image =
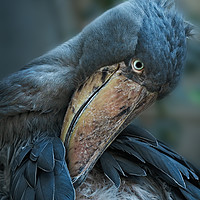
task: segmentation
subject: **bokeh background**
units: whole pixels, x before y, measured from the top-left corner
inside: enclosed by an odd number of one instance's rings
[[[1,79],[18,70],[28,62],[34,58],[43,54],[47,51],[67,40],[79,32],[86,24],[106,10],[121,2],[112,0],[25,0],[2,0],[0,3],[0,79]],[[178,152],[200,168],[200,77],[200,41],[187,41],[189,46],[187,63],[185,69],[184,77],[176,90],[169,96],[165,99],[157,103],[140,116],[136,121],[138,123],[152,132],[155,136],[174,148]],[[178,3],[180,9],[184,14],[187,20],[192,22],[198,27],[200,27],[200,0],[179,0]]]

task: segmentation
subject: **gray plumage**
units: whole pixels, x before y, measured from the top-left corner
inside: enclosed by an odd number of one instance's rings
[[[145,86],[151,91],[159,91],[159,99],[165,96],[176,86],[183,68],[186,52],[186,37],[190,35],[191,29],[189,24],[186,24],[180,15],[176,13],[172,1],[142,0],[144,1],[136,0],[132,1],[128,1],[106,12],[83,29],[83,31],[70,40],[44,55],[35,59],[19,71],[0,81],[0,154],[2,159],[0,161],[0,185],[4,185],[0,190],[0,196],[14,196],[10,190],[13,180],[10,175],[15,158],[22,152],[24,156],[18,163],[19,170],[27,167],[29,162],[39,162],[37,159],[23,160],[29,156],[35,147],[34,146],[40,144],[39,136],[46,138],[50,145],[54,144],[52,137],[59,137],[64,115],[71,97],[75,89],[89,76],[96,70],[103,66],[125,61],[127,65],[132,58],[138,58],[145,64],[145,72],[143,76],[139,76],[135,73],[131,78]],[[52,165],[51,173],[55,172],[57,165]],[[24,152],[25,147],[30,148],[28,152]],[[13,155],[5,156],[13,151]],[[19,195],[16,199],[21,199]],[[130,71],[131,67],[126,69]],[[5,157],[8,159],[5,163]],[[65,179],[70,181],[69,177]],[[24,187],[30,187],[24,184]],[[73,199],[73,190],[71,196]],[[45,173],[45,169],[41,172]],[[63,163],[64,157],[61,160]]]

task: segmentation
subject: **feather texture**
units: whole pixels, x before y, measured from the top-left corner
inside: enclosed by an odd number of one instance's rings
[[[16,158],[12,166],[11,185],[11,190],[10,194],[12,198],[17,200],[24,199],[30,199],[37,200],[41,199],[50,200],[57,199],[61,200],[74,199],[74,191],[70,176],[65,162],[65,150],[60,138],[43,136],[38,137],[24,147]]]
[[[200,192],[199,171],[195,168],[183,158],[164,144],[158,141],[152,143],[152,140],[149,140],[150,137],[153,137],[149,132],[141,128],[137,127],[133,125],[129,125],[111,145],[109,149],[105,152],[107,156],[103,156],[100,158],[101,164],[106,162],[107,164],[111,169],[107,169],[103,172],[106,173],[114,168],[120,175],[124,176],[124,174],[120,172],[122,169],[127,177],[136,176],[148,176],[147,174],[150,172],[160,179],[164,181],[168,185],[173,188],[174,195],[184,198],[188,200],[193,199],[200,199]],[[109,178],[116,184],[115,182],[116,172],[114,176],[109,175]],[[120,171],[114,167],[113,162],[117,163],[120,167]],[[108,154],[111,154],[113,161],[109,163]],[[141,130],[141,135],[139,138],[139,133]],[[106,161],[102,161],[103,158]],[[102,167],[103,170],[106,167]],[[136,130],[137,133],[133,132]]]

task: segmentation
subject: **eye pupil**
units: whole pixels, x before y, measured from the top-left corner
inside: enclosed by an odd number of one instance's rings
[[[133,71],[140,74],[141,73],[143,72],[144,68],[144,63],[142,62],[138,59],[133,59],[131,62],[131,66]]]
[[[143,68],[143,64],[139,61],[137,61],[135,65],[137,69],[139,69]]]

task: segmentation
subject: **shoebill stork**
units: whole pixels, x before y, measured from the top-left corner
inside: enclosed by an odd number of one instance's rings
[[[157,140],[147,131],[134,125],[128,125],[136,116],[155,101],[164,97],[172,91],[177,84],[183,69],[186,53],[186,38],[191,35],[191,25],[185,22],[175,9],[172,1],[168,0],[159,1],[155,0],[132,0],[121,4],[106,12],[87,26],[75,37],[44,55],[32,61],[19,71],[2,80],[0,84],[0,199],[43,199],[47,200],[56,199],[62,200],[73,199],[194,199],[200,199],[199,170],[165,145]]]

